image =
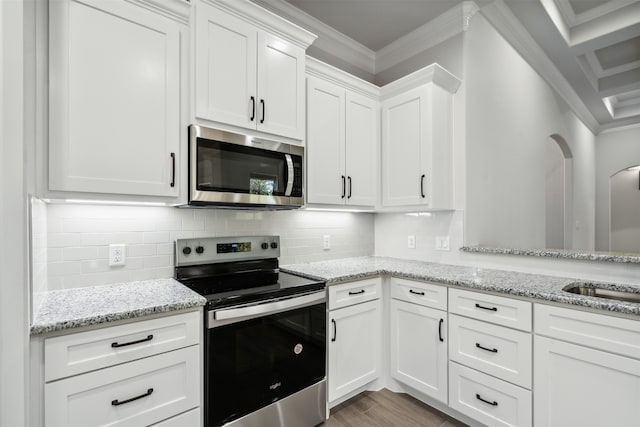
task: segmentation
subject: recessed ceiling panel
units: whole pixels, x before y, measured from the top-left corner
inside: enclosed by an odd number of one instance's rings
[[[568,0],[575,14],[578,15],[586,11],[593,9],[602,5],[610,2],[607,0]]]
[[[374,51],[378,50],[435,18],[463,1],[461,0],[286,0],[291,4]]]
[[[627,40],[599,49],[594,52],[603,70],[609,69],[627,64],[638,61],[640,61],[640,37],[637,37]]]

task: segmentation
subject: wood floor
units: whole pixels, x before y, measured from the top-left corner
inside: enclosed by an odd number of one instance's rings
[[[345,402],[331,409],[330,417],[323,425],[323,427],[462,427],[464,424],[406,394],[400,393],[394,393],[386,389],[375,392],[364,392]]]

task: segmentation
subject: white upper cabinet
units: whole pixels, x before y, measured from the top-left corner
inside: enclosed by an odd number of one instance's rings
[[[110,1],[59,0],[50,2],[49,53],[49,191],[173,197],[178,196],[181,139],[186,139],[186,124],[181,122],[181,108],[185,85],[183,66],[186,62],[189,5],[176,1],[164,3],[171,13],[154,5],[142,6],[135,1],[114,0]]]
[[[305,131],[305,103],[304,86],[305,50],[315,37],[309,33],[275,16],[248,2],[212,0],[196,2],[195,18],[195,114],[197,118],[218,123],[254,130],[292,139],[303,140]],[[274,34],[292,36],[286,38]]]
[[[453,125],[453,95],[459,86],[460,81],[437,64],[433,64],[408,76],[382,87],[382,207],[419,206],[428,209],[453,209],[453,174],[452,147]]]
[[[349,76],[331,67],[309,58],[307,85],[307,202],[313,204],[323,204],[374,207],[377,202],[378,189],[379,111],[376,87]]]

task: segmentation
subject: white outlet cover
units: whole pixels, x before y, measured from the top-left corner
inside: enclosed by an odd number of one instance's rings
[[[324,235],[323,238],[323,249],[325,250],[329,250],[331,247],[330,235]]]
[[[407,238],[407,247],[411,249],[415,249],[416,247],[416,240],[415,235],[409,235]]]
[[[126,261],[126,244],[110,244],[109,247],[109,266],[121,266],[125,265]]]
[[[436,249],[438,250],[445,251],[449,251],[450,249],[450,240],[449,236],[437,236],[436,239]]]

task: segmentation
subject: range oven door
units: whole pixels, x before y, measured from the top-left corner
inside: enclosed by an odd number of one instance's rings
[[[243,135],[192,125],[190,129],[189,160],[189,203],[193,205],[203,205],[210,204],[221,205],[268,206],[273,208],[284,207],[298,207],[304,204],[303,193],[303,147],[270,141],[260,140]]]
[[[210,321],[205,333],[205,427],[220,426],[280,400],[326,378],[326,303],[323,290],[315,295],[316,303],[287,310],[278,309],[274,314],[252,314],[242,317],[242,309],[220,310],[219,317],[226,319],[217,323]],[[209,320],[215,317],[215,312],[208,312]],[[323,298],[322,302],[317,302],[320,293]],[[241,320],[234,322],[235,314]],[[289,302],[297,299],[290,297]]]

